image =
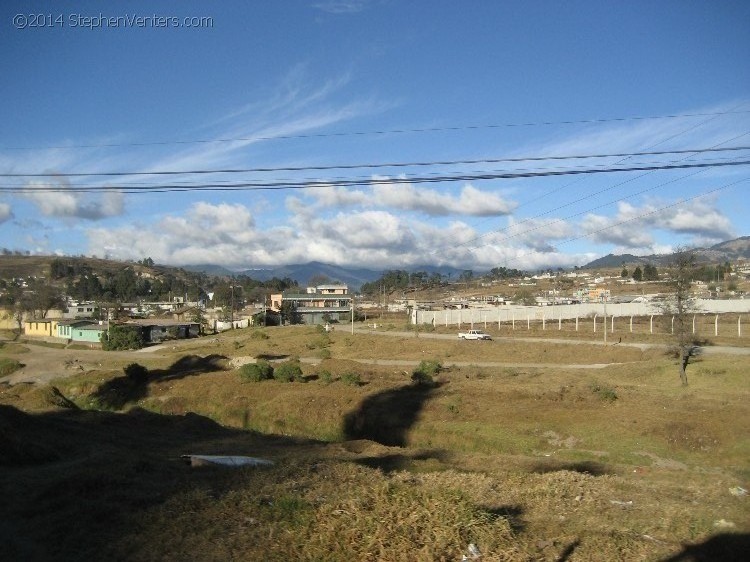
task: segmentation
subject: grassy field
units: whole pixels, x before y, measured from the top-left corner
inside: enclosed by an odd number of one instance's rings
[[[0,385],[0,542],[8,559],[41,560],[461,560],[473,542],[485,561],[504,560],[744,560],[750,545],[750,499],[742,492],[750,487],[750,391],[747,356],[703,356],[688,367],[689,387],[680,387],[675,361],[661,350],[531,341],[463,342],[437,339],[319,331],[304,327],[237,331],[217,337],[185,341],[152,353],[77,352],[76,370],[66,370],[61,356],[60,378],[47,385]],[[239,365],[261,357],[277,364],[302,357],[302,381],[242,382]],[[245,454],[275,461],[270,468],[191,467],[179,457],[184,454]],[[430,381],[413,382],[412,373],[421,360],[439,361],[445,368]],[[0,358],[24,362],[36,349],[29,343],[3,345]],[[129,363],[142,365],[145,378],[124,375]],[[612,364],[599,370],[571,365]]]

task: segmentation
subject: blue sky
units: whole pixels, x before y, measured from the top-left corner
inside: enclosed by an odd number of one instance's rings
[[[607,253],[661,254],[679,245],[707,245],[750,233],[750,168],[745,165],[649,171],[483,179],[476,176],[605,168],[731,163],[750,160],[750,150],[621,156],[636,153],[750,147],[750,2],[608,2],[311,0],[280,2],[3,2],[0,6],[0,216],[0,246],[34,253],[105,256],[170,264],[214,263],[238,269],[317,261],[379,269],[442,264],[480,269],[502,266],[530,269],[581,264]],[[208,189],[226,184],[294,184],[295,189]],[[156,173],[229,170],[245,172],[167,175]],[[616,154],[600,158],[543,160],[538,158]],[[395,163],[423,163],[418,166],[386,166]]]

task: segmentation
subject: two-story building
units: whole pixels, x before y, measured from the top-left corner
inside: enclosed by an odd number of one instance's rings
[[[352,298],[349,293],[347,285],[330,284],[308,287],[304,293],[285,292],[271,295],[271,309],[275,312],[280,312],[283,304],[289,302],[295,308],[299,321],[306,324],[326,324],[327,322],[346,321],[350,317],[352,306]]]

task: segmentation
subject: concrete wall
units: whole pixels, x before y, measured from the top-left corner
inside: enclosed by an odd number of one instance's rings
[[[590,317],[595,314],[602,318],[604,314],[604,305],[600,303],[581,303],[583,304],[548,306],[520,306],[512,305],[452,310],[430,311],[416,310],[412,312],[411,319],[412,323],[442,326],[491,323],[525,322],[550,321]],[[750,299],[716,300],[707,300],[699,299],[696,303],[699,311],[703,313],[738,313],[743,314],[750,313]],[[607,303],[606,308],[607,316],[623,317],[660,315],[661,311],[656,303]]]

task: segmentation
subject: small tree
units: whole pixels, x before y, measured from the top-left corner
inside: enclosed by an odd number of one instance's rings
[[[651,264],[645,264],[643,272],[643,279],[647,281],[654,281],[658,280],[658,271],[655,265]]]
[[[696,268],[696,257],[693,252],[683,249],[678,249],[673,258],[670,265],[670,294],[661,307],[664,314],[673,317],[673,339],[679,359],[679,374],[683,387],[688,385],[686,370],[689,361],[695,350],[691,318],[697,307],[690,291],[692,281]]]
[[[628,269],[627,268],[623,266],[622,270],[621,271],[621,278],[627,278],[629,275]]]
[[[282,322],[286,321],[290,324],[297,324],[301,323],[301,314],[297,310],[295,303],[291,301],[282,301],[280,312]]]
[[[114,350],[124,350],[139,349],[143,347],[145,343],[143,333],[140,327],[136,326],[131,326],[111,325],[109,329],[101,334],[102,349],[107,351]]]
[[[638,281],[642,281],[643,277],[643,273],[640,267],[641,266],[636,266],[635,270],[633,272],[633,280]]]

